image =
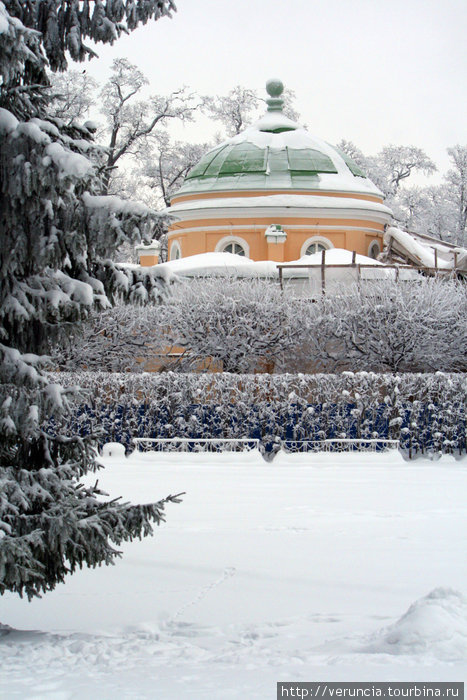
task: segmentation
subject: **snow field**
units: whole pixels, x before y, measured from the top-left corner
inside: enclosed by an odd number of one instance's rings
[[[105,469],[97,475],[103,488],[134,502],[147,502],[184,490],[183,503],[168,507],[167,520],[152,537],[124,546],[124,558],[113,567],[80,571],[49,595],[31,603],[6,595],[0,619],[16,630],[3,630],[1,678],[7,698],[199,698],[274,698],[277,680],[464,680],[467,664],[467,603],[460,592],[465,585],[466,463],[446,456],[437,462],[422,460],[403,462],[398,454],[358,455],[315,454],[268,464],[258,455],[247,453],[251,463],[238,463],[235,455],[193,454],[190,464],[174,455],[134,454],[130,458],[102,457]]]

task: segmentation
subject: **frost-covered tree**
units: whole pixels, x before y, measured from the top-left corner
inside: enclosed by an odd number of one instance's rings
[[[376,157],[367,160],[367,165],[370,169],[370,177],[384,193],[388,197],[394,197],[397,193],[403,181],[410,177],[413,172],[421,172],[426,175],[430,175],[437,170],[435,165],[422,149],[412,146],[400,146],[390,145],[385,147],[378,153]]]
[[[213,98],[207,103],[208,111],[212,118],[221,122],[225,128],[229,137],[238,134],[250,124],[252,116],[257,109],[259,104],[259,99],[255,91],[238,85],[226,95]]]
[[[91,108],[95,104],[98,82],[85,71],[71,70],[64,73],[52,73],[50,77],[51,87],[50,93],[51,103],[48,110],[48,115],[62,120],[69,125],[75,122],[81,123],[84,122]]]
[[[391,201],[396,197],[403,183],[415,172],[421,172],[426,175],[430,175],[437,170],[436,166],[421,148],[411,146],[400,146],[390,145],[385,147],[374,156],[365,155],[353,142],[343,139],[338,143],[338,148],[352,158]]]
[[[162,201],[165,206],[169,207],[172,195],[180,188],[186,175],[198,163],[201,158],[212,146],[207,143],[200,144],[176,141],[172,141],[167,133],[163,132],[156,138],[156,143],[152,144],[149,150],[142,154],[141,163],[138,173],[138,181],[143,183],[151,192],[153,201]]]
[[[171,2],[145,2],[95,3],[91,18],[89,2],[33,0],[27,3],[0,3],[0,414],[0,592],[13,591],[30,598],[52,589],[78,567],[111,563],[119,553],[114,545],[150,533],[163,516],[164,501],[138,507],[115,501],[101,503],[98,486],[81,487],[80,476],[96,468],[93,441],[63,431],[63,426],[74,392],[43,373],[47,358],[42,355],[51,338],[59,338],[96,308],[106,308],[119,296],[139,301],[158,297],[158,287],[149,274],[116,267],[107,258],[120,242],[135,240],[150,232],[157,214],[144,206],[112,197],[98,196],[102,184],[94,164],[92,136],[88,129],[48,117],[45,51],[53,70],[66,67],[65,51],[78,61],[93,52],[81,42],[86,36],[98,41],[113,41],[121,31],[170,11]]]
[[[103,179],[103,193],[107,194],[111,189],[112,173],[123,156],[139,156],[146,152],[156,128],[163,127],[172,119],[177,119],[183,122],[192,120],[194,111],[201,105],[201,100],[184,88],[174,91],[168,96],[151,95],[146,99],[140,99],[141,90],[149,82],[141,71],[126,59],[116,59],[113,63],[111,76],[104,86],[101,93],[102,103],[102,111],[106,119],[108,140]]]
[[[255,118],[259,118],[260,114],[259,107],[264,100],[258,96],[257,92],[240,85],[237,85],[225,95],[206,99],[205,103],[208,114],[214,119],[222,123],[228,136],[234,136],[242,131],[250,125]],[[300,116],[293,106],[295,95],[294,91],[290,89],[285,89],[282,95],[284,102],[284,114],[294,120],[298,120]]]
[[[415,186],[411,187],[401,188],[396,199],[393,200],[392,207],[393,214],[396,219],[402,226],[407,231],[419,230],[417,224],[419,220],[421,213],[427,210],[428,206],[427,194],[424,188]]]
[[[204,101],[184,89],[177,91],[166,97],[154,96],[142,100],[142,89],[149,84],[147,77],[126,59],[116,59],[113,64],[111,77],[100,90],[96,81],[85,72],[72,70],[62,74],[51,74],[51,104],[48,115],[60,118],[68,124],[79,121],[87,117],[100,96],[101,111],[105,119],[105,125],[94,123],[100,141],[106,145],[99,154],[99,164],[105,170],[104,181],[105,193],[111,192],[127,198],[136,198],[151,206],[170,206],[170,198],[173,192],[180,187],[186,174],[212,145],[185,143],[172,140],[166,128],[171,120],[191,121],[194,114]]]
[[[452,166],[445,175],[441,185],[419,188],[400,188],[393,202],[396,218],[409,229],[437,237],[448,242],[462,246],[466,246],[467,206],[467,148],[458,145],[447,149],[451,160]]]
[[[456,228],[456,215],[452,200],[452,193],[448,185],[443,183],[422,188],[401,188],[398,195],[393,202],[394,212],[397,219],[405,229],[428,235],[450,243],[457,243]]]
[[[354,160],[357,165],[364,171],[366,172],[368,168],[367,158],[359,148],[351,141],[345,140],[347,139],[343,139],[337,144],[337,148]],[[367,175],[371,178],[371,175]]]
[[[452,166],[446,175],[446,182],[449,189],[449,198],[453,204],[456,214],[456,244],[463,246],[467,246],[467,150],[467,146],[458,145],[447,149],[451,160]]]
[[[383,148],[376,156],[366,156],[353,142],[342,139],[337,147],[351,157],[385,194],[388,205],[392,208],[395,219],[402,227],[462,246],[466,245],[467,199],[467,147],[458,145],[447,149],[453,166],[444,176],[442,184],[423,187],[408,185],[412,174],[419,171],[428,176],[436,170],[434,164],[421,149],[410,146],[390,146]]]

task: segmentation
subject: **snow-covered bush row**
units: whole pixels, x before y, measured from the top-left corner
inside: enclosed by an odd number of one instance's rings
[[[60,373],[60,380],[65,387],[78,383],[83,391],[83,402],[74,419],[80,431],[96,433],[101,443],[112,441],[122,442],[130,449],[132,437],[260,438],[266,450],[272,449],[275,440],[318,440],[331,438],[400,439],[402,447],[412,455],[423,451],[466,452],[466,418],[467,376],[460,374],[378,374],[365,372],[353,373],[304,375],[232,374],[185,374],[168,372],[160,374]]]
[[[244,373],[256,371],[293,372],[360,370],[403,372],[464,371],[467,367],[467,285],[454,281],[421,278],[414,282],[374,281],[361,286],[347,286],[316,298],[297,298],[286,288],[283,292],[276,282],[253,278],[248,279],[208,277],[181,281],[168,287],[162,304],[149,304],[143,308],[121,305],[94,316],[93,323],[84,328],[82,334],[73,336],[68,346],[62,344],[52,349],[55,364],[64,370],[142,371],[156,360],[168,369],[183,371],[196,370],[213,360],[215,366],[229,372]],[[169,351],[176,351],[177,361]]]

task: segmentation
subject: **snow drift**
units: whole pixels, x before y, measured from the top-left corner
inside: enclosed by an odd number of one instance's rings
[[[398,621],[376,633],[370,643],[360,651],[367,653],[381,653],[397,655],[422,654],[431,654],[440,659],[463,659],[467,657],[467,598],[459,592],[450,588],[439,587],[431,591],[428,595],[415,601]]]

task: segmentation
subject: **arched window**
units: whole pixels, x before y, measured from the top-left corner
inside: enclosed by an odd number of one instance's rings
[[[311,244],[306,248],[305,255],[314,255],[312,254],[328,249],[325,245],[321,243],[316,242]]]
[[[380,243],[375,240],[370,243],[368,250],[368,255],[373,259],[377,259],[377,258],[381,251]]]
[[[223,238],[218,241],[215,247],[215,252],[223,252],[230,253],[246,257],[249,257],[249,246],[246,240],[240,237],[232,235],[230,235]]]
[[[175,241],[171,244],[170,251],[170,260],[177,260],[181,258],[182,257],[181,253],[181,249],[179,243]]]
[[[334,247],[332,242],[328,239],[322,236],[313,236],[304,242],[301,248],[301,257],[308,255],[312,255],[321,251],[326,250],[332,249]]]
[[[222,252],[224,252],[236,254],[241,256],[245,256],[245,251],[242,245],[236,242],[231,242],[224,246]]]

